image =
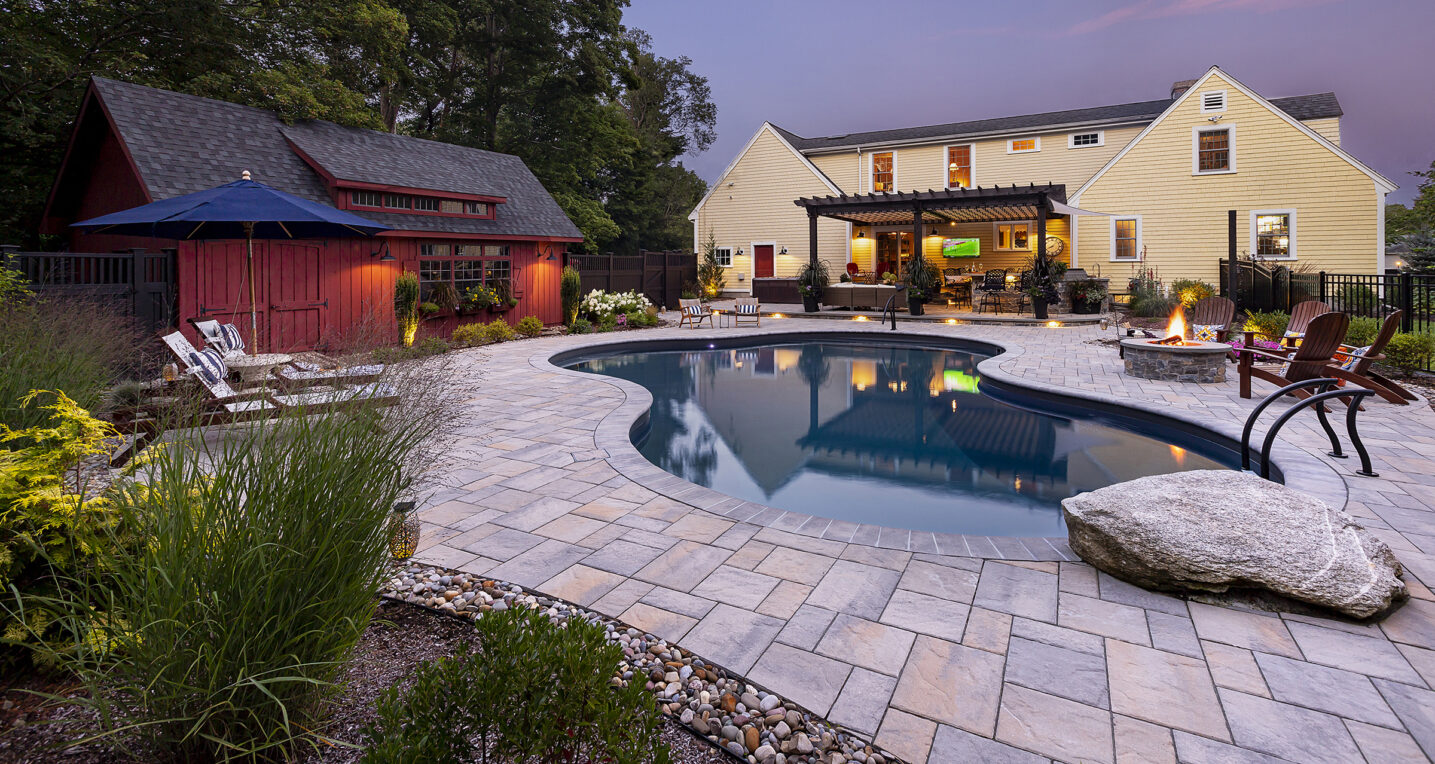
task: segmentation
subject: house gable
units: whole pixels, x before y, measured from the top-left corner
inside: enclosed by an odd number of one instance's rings
[[[1217,261],[1227,253],[1227,210],[1237,210],[1237,251],[1251,251],[1250,216],[1253,210],[1299,210],[1298,242],[1294,245],[1299,261],[1320,269],[1341,272],[1371,272],[1378,267],[1383,194],[1395,186],[1320,135],[1214,67],[1073,195],[1073,203],[1086,209],[1121,216],[1141,217],[1140,239],[1149,252],[1143,265],[1215,282]],[[1230,172],[1203,174],[1192,166],[1196,131],[1226,128],[1230,133],[1232,157]],[[1078,223],[1080,262],[1082,266],[1110,263],[1111,219],[1083,218]],[[1224,109],[1203,111],[1201,93],[1226,91]]]
[[[696,222],[699,212],[718,189],[726,182],[728,177],[759,141],[766,135],[783,147],[821,182],[832,193],[837,194],[841,193],[838,187],[800,152],[795,149],[780,129],[775,128],[771,123],[765,122],[754,134],[688,216],[688,220]]]

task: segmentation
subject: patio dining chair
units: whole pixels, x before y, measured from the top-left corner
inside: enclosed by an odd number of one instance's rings
[[[740,325],[744,321],[749,321],[760,326],[760,301],[755,297],[740,297],[735,300],[734,312],[732,317],[734,326]]]
[[[697,299],[679,299],[681,314],[679,326],[688,325],[696,330],[703,319],[707,319],[711,327],[715,327],[713,313],[709,310]]]
[[[943,273],[943,290],[951,294],[954,303],[958,305],[964,304],[970,307],[972,303],[972,291],[973,281],[969,278],[963,279],[964,273],[958,268],[944,268]]]
[[[977,312],[984,312],[988,304],[995,305],[997,314],[1001,312],[1002,297],[1006,294],[1006,269],[992,269],[985,272],[981,285],[977,287],[982,293],[982,299]]]

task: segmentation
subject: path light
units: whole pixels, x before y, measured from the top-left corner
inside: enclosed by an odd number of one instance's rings
[[[408,560],[416,551],[421,529],[420,522],[412,513],[416,503],[412,501],[396,502],[390,524],[389,550],[394,561]]]
[[[1052,320],[1046,323],[1047,328],[1060,328],[1062,325],[1060,321]]]
[[[782,319],[786,317],[782,314],[778,313],[775,313],[770,316],[771,319]]]
[[[859,315],[853,318],[852,321],[864,322],[869,321],[868,317]]]
[[[956,319],[949,318],[944,322],[950,325],[955,325],[958,323]]]

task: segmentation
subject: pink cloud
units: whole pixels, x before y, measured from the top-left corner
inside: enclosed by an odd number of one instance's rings
[[[1239,12],[1266,13],[1327,3],[1332,0],[1139,0],[1134,3],[1120,7],[1099,16],[1076,24],[1067,30],[1068,35],[1086,34],[1130,21],[1155,19],[1223,12]]]

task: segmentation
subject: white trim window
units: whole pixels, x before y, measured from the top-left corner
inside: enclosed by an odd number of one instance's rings
[[[1231,174],[1236,172],[1236,124],[1224,124],[1217,126],[1197,126],[1192,129],[1192,175],[1200,175]]]
[[[960,144],[945,146],[947,160],[946,169],[946,189],[973,188],[973,172],[974,144]]]
[[[1257,259],[1270,260],[1297,260],[1297,211],[1293,209],[1267,209],[1265,210],[1251,210],[1250,215],[1250,250]]]
[[[1220,90],[1204,91],[1200,93],[1201,114],[1214,113],[1227,111],[1227,90]]]
[[[1031,221],[1007,221],[993,223],[993,235],[994,251],[1001,252],[1019,252],[1030,251],[1034,227]]]
[[[1028,138],[1015,138],[1007,140],[1007,154],[1030,153],[1040,152],[1041,147],[1041,140],[1040,136]]]
[[[715,247],[715,256],[718,263],[724,267],[732,267],[733,263],[733,248],[729,246]]]
[[[1104,131],[1088,131],[1068,134],[1068,148],[1078,148],[1104,146]]]
[[[1142,219],[1140,215],[1129,215],[1125,216],[1112,216],[1111,221],[1110,235],[1111,239],[1110,262],[1136,262],[1141,260],[1142,246]]]
[[[896,156],[894,151],[888,151],[869,154],[869,167],[870,191],[889,193],[896,190]]]

